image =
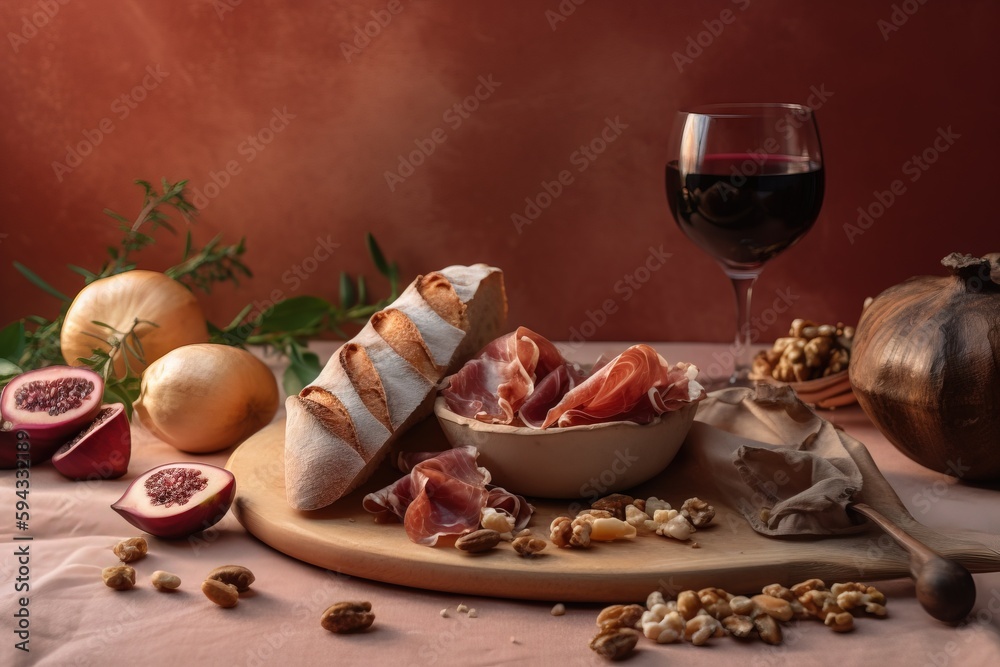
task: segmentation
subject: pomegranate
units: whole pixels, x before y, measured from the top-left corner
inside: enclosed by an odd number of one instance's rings
[[[62,366],[51,366],[23,373],[11,380],[0,395],[0,431],[13,433],[24,432],[24,436],[16,436],[17,440],[30,442],[32,450],[31,463],[38,463],[48,458],[67,439],[93,421],[100,409],[104,390],[103,378],[91,369]]]
[[[71,440],[63,445],[52,457],[53,466],[66,477],[76,480],[95,479],[113,479],[123,476],[127,471],[131,450],[131,432],[129,423],[122,402],[102,406],[95,420]]]
[[[145,472],[133,481],[122,496],[111,507],[131,524],[156,536],[166,538],[184,537],[211,527],[222,519],[231,506],[235,493],[235,477],[227,470],[209,464],[182,462],[162,465]]]

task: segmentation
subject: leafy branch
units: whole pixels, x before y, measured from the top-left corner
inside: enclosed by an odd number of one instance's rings
[[[345,338],[344,325],[363,322],[398,296],[399,271],[396,262],[388,262],[371,233],[366,236],[368,251],[377,270],[389,280],[390,296],[370,305],[365,277],[340,274],[339,300],[336,304],[316,296],[298,296],[280,301],[264,311],[255,312],[252,304],[245,306],[225,328],[207,323],[213,342],[239,346],[262,345],[289,360],[283,383],[287,393],[296,393],[320,372],[319,358],[307,349],[308,339],[329,332]],[[179,213],[187,224],[193,224],[198,211],[185,197],[186,180],[171,183],[162,178],[160,190],[144,179],[135,181],[144,190],[143,205],[133,221],[107,208],[104,213],[116,221],[123,237],[117,246],[107,246],[108,258],[95,272],[73,264],[67,268],[83,277],[85,285],[138,267],[134,255],[157,242],[154,233],[161,229],[177,234],[164,209],[170,208]],[[13,266],[35,287],[61,301],[59,313],[53,320],[34,315],[12,322],[0,330],[0,387],[20,372],[64,362],[59,340],[65,315],[72,300],[29,268],[16,261]],[[216,283],[239,283],[240,279],[253,277],[242,258],[246,250],[245,239],[231,245],[223,244],[219,235],[200,248],[194,248],[191,231],[187,230],[180,262],[163,273],[190,288],[209,293]],[[129,410],[139,392],[140,376],[128,362],[129,355],[142,360],[141,340],[134,330],[140,324],[157,325],[137,318],[129,330],[123,332],[101,322],[93,323],[108,330],[108,339],[96,337],[110,348],[94,348],[92,356],[78,361],[104,374],[106,381],[106,400],[124,402]],[[121,352],[127,372],[120,378],[116,377],[114,359]]]

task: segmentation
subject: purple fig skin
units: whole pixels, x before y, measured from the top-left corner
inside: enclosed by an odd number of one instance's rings
[[[0,469],[13,469],[18,467],[18,453],[23,461],[22,467],[28,467],[28,461],[32,465],[37,465],[51,458],[64,442],[66,438],[58,438],[54,439],[37,437],[32,437],[26,433],[19,442],[30,442],[30,451],[18,450],[18,431],[0,431]]]
[[[102,405],[99,415],[107,408],[114,411],[105,421],[73,445],[68,442],[58,449],[52,458],[52,464],[59,472],[70,479],[82,480],[114,479],[122,476],[127,472],[131,451],[131,429],[122,403]]]
[[[28,433],[34,443],[55,443],[53,451],[83,429],[94,420],[101,407],[101,402],[104,391],[104,380],[98,373],[86,368],[63,366],[50,366],[18,375],[5,386],[0,394],[0,431],[15,432],[23,430]],[[13,396],[19,387],[29,382],[37,380],[54,380],[61,377],[77,377],[86,378],[94,383],[94,389],[78,408],[73,409],[54,419],[43,413],[34,413],[16,408]],[[32,456],[32,463],[42,460]],[[40,420],[43,416],[50,421]]]
[[[211,527],[223,518],[228,511],[235,497],[236,481],[231,472],[222,468],[202,463],[179,462],[161,465],[143,473],[132,482],[121,498],[110,506],[132,525],[157,537],[172,539],[183,538]],[[144,483],[151,475],[166,468],[191,468],[210,471],[209,485],[218,485],[218,479],[224,483],[213,492],[200,499],[198,503],[179,506],[176,513],[166,516],[151,516],[142,511],[142,504],[150,506]],[[204,494],[203,490],[196,495]]]

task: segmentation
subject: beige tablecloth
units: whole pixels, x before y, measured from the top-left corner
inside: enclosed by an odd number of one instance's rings
[[[338,575],[286,557],[248,535],[230,513],[215,529],[186,540],[170,541],[149,537],[150,555],[137,564],[139,584],[133,591],[118,593],[101,584],[100,569],[117,561],[109,549],[118,539],[140,534],[108,507],[136,475],[156,465],[191,457],[136,431],[129,474],[123,479],[97,483],[65,481],[47,462],[31,470],[29,529],[15,530],[14,471],[0,471],[0,582],[0,665],[337,665],[603,665],[587,646],[600,605],[569,605],[563,617],[550,616],[551,604],[468,597],[399,587]],[[629,664],[748,665],[995,665],[1000,663],[1000,573],[974,575],[980,594],[969,621],[955,629],[930,619],[916,602],[911,580],[898,580],[879,584],[890,600],[888,620],[859,619],[855,632],[839,636],[814,621],[786,624],[784,645],[774,647],[721,637],[707,647],[656,644],[644,639]],[[1000,490],[965,485],[922,468],[897,452],[873,427],[858,407],[824,414],[867,445],[880,469],[916,519],[933,528],[961,528],[1000,534]],[[227,563],[243,564],[255,571],[257,582],[235,609],[222,609],[206,601],[198,586],[210,568]],[[332,635],[319,627],[319,616],[331,602],[350,599],[369,600],[377,616],[374,630],[357,636]],[[670,361],[688,360],[708,368],[725,347],[701,344],[666,344],[657,346]],[[159,593],[148,584],[149,574],[159,568],[180,574],[184,585],[174,594]],[[624,344],[590,343],[571,351],[582,361],[624,349]],[[30,653],[16,649],[21,598],[27,598]],[[478,610],[476,619],[454,613],[444,619],[439,612],[462,603]],[[204,461],[224,466],[229,451],[204,457]],[[321,344],[317,351],[330,355],[333,344]],[[15,553],[27,544],[29,557]],[[14,542],[15,535],[33,539]]]

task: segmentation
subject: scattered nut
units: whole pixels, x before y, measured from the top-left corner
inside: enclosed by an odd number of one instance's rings
[[[556,603],[552,608],[549,613],[553,616],[561,616],[565,615],[566,611],[565,605],[561,603]]]
[[[596,622],[598,627],[604,632],[620,628],[635,628],[646,609],[639,604],[631,604],[629,605],[614,605],[604,608],[599,614]]]
[[[636,527],[617,518],[594,518],[591,522],[591,530],[590,539],[593,541],[612,541],[622,539],[632,539],[636,537],[637,532]]]
[[[361,631],[368,628],[373,624],[375,617],[371,610],[371,602],[345,601],[336,603],[326,609],[321,618],[321,624],[324,629],[336,633],[351,633]]]
[[[853,630],[853,616],[847,611],[833,612],[828,613],[823,623],[836,632],[848,632]]]
[[[715,508],[705,501],[701,500],[697,497],[693,497],[686,500],[682,505],[680,512],[694,527],[699,528],[709,525],[715,516]]]
[[[612,518],[614,517],[613,513],[607,510],[599,509],[585,509],[577,513],[578,518],[582,517],[591,520],[599,518]]]
[[[779,621],[784,622],[791,620],[793,613],[790,603],[786,600],[768,595],[754,595],[751,600],[759,611],[772,617]]]
[[[476,618],[478,617],[478,613],[476,609],[474,608],[470,608],[467,613],[467,617],[470,618]]]
[[[744,596],[735,596],[728,601],[731,609],[735,614],[740,615],[752,616],[755,610],[755,605],[751,599]]]
[[[442,618],[448,618],[450,617],[449,610],[446,608],[442,608],[439,613]]]
[[[631,496],[615,493],[600,499],[592,503],[591,508],[593,509],[609,511],[614,517],[623,520],[625,519],[625,507],[632,504],[634,500]]]
[[[677,609],[680,614],[686,621],[692,619],[703,606],[696,592],[692,590],[688,590],[680,593],[677,598]]]
[[[248,569],[244,567],[235,565],[224,565],[214,569],[207,575],[206,579],[219,581],[223,583],[232,585],[241,593],[249,590],[250,586],[255,580],[253,573]]]
[[[490,529],[495,531],[500,534],[509,533],[513,530],[515,523],[514,517],[510,516],[507,512],[489,507],[482,509],[481,522],[482,529]]]
[[[739,614],[734,614],[722,619],[721,624],[733,636],[739,638],[745,638],[749,637],[756,627],[753,620],[750,616]]]
[[[156,589],[161,590],[173,590],[178,588],[181,584],[181,579],[177,575],[161,570],[157,570],[152,573],[151,578],[151,582]]]
[[[718,620],[707,614],[699,614],[687,621],[684,634],[685,638],[691,641],[692,645],[699,646],[706,644],[709,639],[715,636],[721,636],[724,632],[723,627]]]
[[[640,511],[645,512],[646,506],[646,501],[643,499],[634,499],[632,505]],[[627,512],[627,506],[626,509]]]
[[[639,635],[635,630],[621,628],[597,635],[590,641],[590,648],[603,658],[610,660],[620,660],[632,653],[638,641]]]
[[[530,557],[545,549],[547,543],[542,539],[531,537],[518,537],[513,540],[512,545],[513,549],[517,552],[519,556],[526,557]]]
[[[480,529],[462,536],[457,539],[455,543],[455,547],[460,550],[469,553],[481,553],[493,549],[501,541],[501,536],[498,531],[490,529]]]
[[[641,623],[643,634],[648,638],[662,644],[679,642],[684,638],[686,622],[677,611],[669,611],[660,618],[656,618],[657,614],[653,612],[646,612],[652,615]]]
[[[456,612],[461,613],[467,613],[469,609],[465,604],[460,603],[460,604],[456,606]]]
[[[224,608],[231,608],[237,606],[239,599],[239,594],[236,586],[216,579],[206,579],[202,585],[202,591],[209,600],[218,605]]]
[[[556,546],[561,547],[586,548],[590,546],[590,536],[592,528],[589,522],[581,518],[571,520],[567,517],[558,517],[550,524],[550,539]]]
[[[142,537],[134,537],[120,541],[113,547],[113,551],[118,558],[124,563],[130,563],[145,557],[148,551],[148,546],[146,540]]]
[[[782,640],[782,633],[777,621],[771,616],[767,614],[761,614],[753,618],[754,625],[761,639],[766,643],[774,645],[780,644]]]
[[[789,589],[779,584],[773,584],[766,586],[762,590],[762,594],[785,600],[790,602],[797,599],[797,596]]]
[[[117,565],[104,568],[102,571],[102,578],[106,586],[120,591],[132,589],[135,582],[135,569],[128,565]]]

